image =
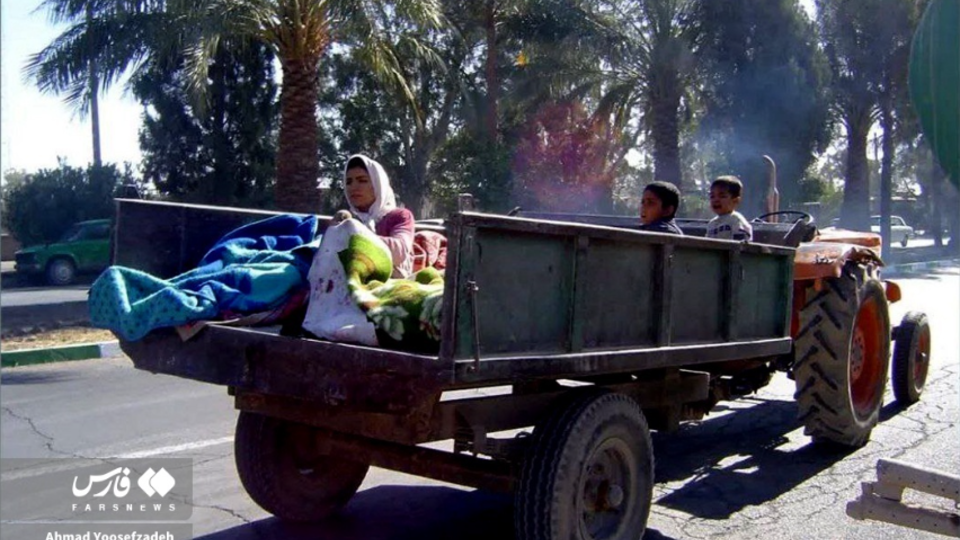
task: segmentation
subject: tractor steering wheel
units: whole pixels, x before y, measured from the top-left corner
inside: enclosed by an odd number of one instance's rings
[[[816,221],[813,216],[805,212],[792,210],[785,210],[781,211],[766,213],[756,217],[751,221],[754,223],[763,223],[765,218],[773,216],[786,215],[800,216],[793,222],[798,222],[802,221],[807,224],[812,224]]]

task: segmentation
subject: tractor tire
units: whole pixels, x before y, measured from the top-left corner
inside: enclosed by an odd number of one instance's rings
[[[896,332],[892,365],[892,384],[895,397],[898,403],[905,405],[911,405],[919,400],[925,384],[929,367],[931,344],[930,329],[926,315],[920,312],[911,311],[906,314]]]
[[[76,268],[74,264],[69,258],[59,257],[52,260],[47,264],[46,273],[47,282],[51,285],[56,286],[64,286],[72,284],[76,276]]]
[[[323,455],[316,451],[316,428],[245,411],[240,411],[235,436],[235,460],[240,479],[249,496],[262,508],[280,519],[299,522],[306,522],[323,520],[346,504],[358,490],[369,468],[369,464]]]
[[[839,278],[824,279],[820,292],[812,285],[805,290],[807,300],[800,313],[800,328],[795,343],[795,360],[793,369],[800,419],[805,425],[805,432],[816,442],[827,442],[856,448],[865,444],[878,420],[886,382],[890,352],[890,327],[888,305],[882,284],[865,267],[848,262]]]
[[[588,392],[557,411],[534,431],[533,439],[522,463],[515,499],[515,530],[517,540],[638,540],[643,537],[652,502],[654,465],[652,444],[647,423],[637,403],[625,395],[613,393]]]

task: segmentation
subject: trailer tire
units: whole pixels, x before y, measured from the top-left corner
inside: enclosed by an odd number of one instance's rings
[[[911,405],[919,400],[925,384],[929,367],[931,341],[929,324],[926,315],[920,312],[911,311],[904,316],[896,333],[892,366],[892,385],[896,401],[903,405]]]
[[[369,468],[368,464],[322,455],[316,451],[316,428],[246,411],[240,411],[235,436],[235,460],[240,479],[247,493],[263,509],[281,519],[302,522],[322,520],[344,506],[357,491]]]
[[[637,540],[643,536],[652,503],[654,465],[652,444],[647,423],[637,403],[623,394],[591,392],[573,400],[536,428],[522,465],[515,497],[515,528],[518,540],[615,540]]]
[[[878,420],[886,382],[890,352],[890,327],[887,301],[882,284],[865,267],[848,262],[839,278],[825,279],[819,292],[812,285],[806,289],[807,300],[800,313],[800,328],[795,343],[795,361],[793,369],[797,390],[795,396],[798,402],[800,419],[805,425],[805,432],[816,442],[827,442],[849,447],[858,447],[865,444]]]

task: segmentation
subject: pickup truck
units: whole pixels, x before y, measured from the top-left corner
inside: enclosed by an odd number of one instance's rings
[[[687,237],[638,231],[636,219],[596,216],[501,216],[464,210],[429,226],[444,231],[448,240],[440,350],[433,355],[286,336],[276,328],[208,326],[186,342],[172,329],[157,329],[140,340],[119,342],[137,368],[224,386],[239,410],[234,451],[239,478],[254,502],[283,520],[320,521],[350,501],[371,465],[468,486],[514,493],[517,539],[642,538],[652,503],[654,461],[650,430],[674,431],[682,421],[701,418],[719,403],[761,389],[778,370],[796,380],[800,416],[814,442],[852,446],[864,445],[877,422],[887,377],[892,335],[887,304],[900,298],[897,285],[879,280],[880,258],[851,236],[820,237],[808,215],[783,223],[756,222],[754,244],[702,238],[705,222],[683,222]],[[191,268],[223,233],[273,214],[258,211],[119,199],[114,262],[167,278]],[[898,399],[915,402],[923,388],[929,351],[929,328],[924,317],[914,313],[897,330],[892,382]],[[452,440],[446,451],[422,444]],[[876,235],[860,239],[874,246]]]

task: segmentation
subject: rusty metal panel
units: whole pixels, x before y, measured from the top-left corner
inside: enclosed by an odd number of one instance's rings
[[[597,350],[574,354],[532,356],[528,355],[500,356],[482,359],[480,370],[473,370],[469,360],[458,360],[455,365],[457,389],[541,379],[575,378],[602,374],[631,373],[652,369],[682,367],[694,369],[698,365],[733,360],[772,358],[792,351],[792,339],[787,337],[733,342],[726,343],[714,342],[702,344],[664,347],[644,347],[627,349]]]
[[[598,348],[650,344],[654,344],[658,313],[654,304],[655,294],[654,288],[658,246],[647,244],[624,244],[609,240],[595,240],[590,243],[583,272],[587,285],[582,292],[585,309],[583,314],[584,334],[584,348]]]
[[[169,278],[194,268],[206,252],[225,234],[241,226],[277,215],[282,212],[149,201],[118,199],[115,233],[114,264],[140,270],[162,278]],[[321,228],[327,222],[323,218]]]
[[[779,258],[753,254],[742,254],[742,270],[736,303],[738,308],[735,318],[736,334],[740,339],[759,338],[775,335],[785,335],[789,330],[789,320],[783,316],[792,301],[792,265]]]
[[[673,260],[670,340],[672,344],[716,342],[723,341],[722,324],[725,313],[724,308],[723,294],[727,272],[727,257],[726,250],[706,250],[675,245]]]
[[[570,237],[513,231],[507,233],[491,228],[474,228],[463,233],[466,240],[460,244],[466,250],[460,254],[462,266],[457,276],[462,299],[458,303],[457,312],[459,316],[457,358],[468,358],[474,355],[473,339],[464,337],[473,335],[472,302],[477,301],[480,356],[523,350],[532,353],[559,353],[567,350],[573,285],[574,239]],[[479,289],[472,295],[464,294],[463,286],[475,281]]]
[[[133,342],[121,341],[121,347],[139,369],[233,387],[253,392],[310,400],[327,405],[374,412],[403,412],[419,406],[422,401],[452,382],[451,366],[432,357],[368,347],[281,336],[255,329],[213,326],[206,328],[189,341],[183,342],[173,330],[155,331],[142,340]]]

